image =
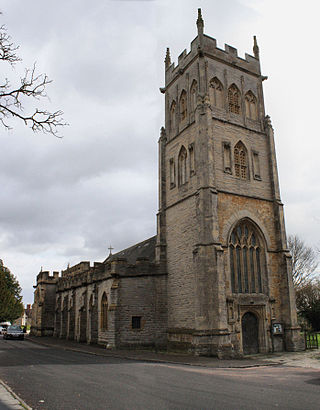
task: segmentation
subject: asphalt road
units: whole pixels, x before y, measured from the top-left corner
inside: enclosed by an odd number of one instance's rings
[[[223,369],[145,362],[98,356],[41,346],[28,341],[7,341],[0,339],[0,378],[4,381],[33,409],[68,410],[99,409],[128,409],[132,410],[149,409],[256,409],[320,409],[320,374],[319,370],[290,367],[262,367],[242,369]]]

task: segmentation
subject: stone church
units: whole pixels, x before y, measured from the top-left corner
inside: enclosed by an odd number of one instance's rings
[[[34,300],[32,334],[37,335],[52,335],[82,342],[103,344],[110,348],[153,347],[172,350],[182,350],[201,355],[214,355],[220,357],[237,357],[251,353],[301,349],[291,269],[291,257],[287,248],[283,209],[280,196],[273,130],[270,119],[265,113],[262,82],[267,78],[261,75],[258,45],[254,37],[253,56],[248,54],[242,59],[234,48],[226,44],[224,50],[217,47],[216,40],[204,33],[204,22],[199,8],[197,23],[197,37],[192,41],[190,52],[184,50],[179,56],[177,65],[171,62],[169,48],[165,58],[165,86],[160,89],[165,98],[165,125],[161,130],[159,141],[159,211],[157,215],[157,235],[109,257],[104,262],[82,262],[59,273],[40,272],[37,277]]]

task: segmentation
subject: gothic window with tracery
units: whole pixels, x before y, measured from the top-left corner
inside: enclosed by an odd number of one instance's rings
[[[231,284],[232,293],[263,293],[264,257],[264,248],[259,234],[253,224],[246,220],[241,222],[233,229],[229,242],[230,262]]]
[[[183,145],[180,150],[179,156],[178,159],[178,175],[179,185],[182,185],[186,183],[187,181],[187,151]]]
[[[224,107],[223,88],[222,83],[216,78],[218,77],[214,77],[214,78],[210,80],[209,89],[209,91],[210,101],[212,105],[218,108],[222,108]]]
[[[246,117],[250,119],[255,120],[257,119],[257,100],[254,94],[250,91],[248,91],[245,96],[245,97]]]
[[[248,169],[247,152],[245,147],[242,142],[238,142],[235,147],[234,150],[234,157],[235,171],[235,175],[241,179],[248,179]]]
[[[193,81],[190,90],[190,106],[191,114],[194,113],[197,103],[197,83],[194,79]]]
[[[240,99],[240,92],[236,85],[234,84],[233,84],[229,87],[228,92],[228,101],[229,111],[236,114],[240,114],[241,110]]]
[[[171,133],[175,133],[176,129],[176,102],[173,100],[171,104],[170,111],[170,127]]]
[[[186,120],[187,116],[187,95],[185,90],[183,90],[180,97],[180,120],[181,122],[185,120]]]
[[[101,312],[100,319],[101,317],[100,324],[101,330],[105,330],[104,331],[108,329],[108,304],[106,292],[105,294],[104,292],[101,301]]]

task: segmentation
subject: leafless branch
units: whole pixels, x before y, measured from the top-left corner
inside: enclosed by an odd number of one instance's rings
[[[23,103],[25,97],[33,98],[37,100],[47,97],[46,91],[46,87],[52,82],[46,74],[36,74],[36,64],[30,69],[26,69],[24,75],[20,80],[20,84],[12,87],[8,79],[0,80],[0,124],[7,129],[11,129],[8,120],[13,117],[21,120],[35,132],[40,132],[49,133],[58,137],[59,128],[68,124],[62,118],[63,112],[60,110],[53,112],[43,109],[36,108],[30,114],[25,114]],[[4,25],[0,25],[0,61],[6,62],[13,66],[22,59],[16,53],[19,47],[14,45]]]
[[[12,88],[10,83],[6,78],[4,83],[0,87],[0,123],[7,129],[11,129],[6,120],[7,118],[14,117],[19,118],[35,132],[41,131],[45,133],[50,133],[58,137],[58,128],[67,125],[62,118],[63,112],[59,110],[52,113],[46,110],[36,109],[29,115],[25,115],[23,112],[24,109],[22,103],[23,97],[32,97],[38,100],[44,97],[47,97],[46,90],[46,86],[52,82],[46,74],[36,75],[36,68],[34,64],[33,69],[26,69],[25,74],[20,80],[20,85]]]
[[[21,58],[17,56],[16,51],[17,51],[19,47],[14,45],[11,41],[11,37],[8,34],[4,25],[0,25],[0,60],[6,61],[13,65],[17,62],[22,60],[21,59]]]
[[[304,286],[309,282],[315,277],[315,271],[318,265],[317,256],[316,252],[312,248],[307,246],[297,235],[290,235],[288,238],[288,246],[292,256],[292,261],[293,281],[296,289],[300,287]]]

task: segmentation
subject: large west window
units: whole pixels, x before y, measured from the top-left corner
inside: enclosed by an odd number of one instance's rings
[[[250,221],[245,220],[240,222],[234,229],[231,234],[229,242],[230,263],[231,285],[232,293],[264,293],[263,279],[265,266],[264,261],[264,250],[262,241],[257,230]]]

